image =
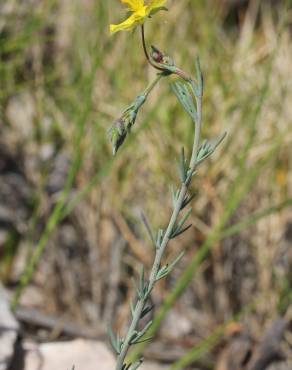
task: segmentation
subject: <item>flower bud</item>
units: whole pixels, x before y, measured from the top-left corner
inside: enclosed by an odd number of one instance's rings
[[[125,122],[124,122],[122,117],[121,117],[113,123],[113,124],[108,131],[109,138],[111,142],[113,150],[113,155],[115,155],[118,149],[123,143],[127,135],[127,131],[125,126]]]
[[[140,95],[136,98],[135,102],[130,105],[123,113],[121,117],[114,122],[108,131],[108,135],[113,147],[113,155],[115,155],[120,146],[123,144],[127,136],[130,132],[132,127],[135,123],[138,112],[140,108],[144,103],[146,99],[145,95]]]
[[[161,52],[161,51],[154,46],[152,44],[151,49],[151,56],[154,62],[159,63],[157,64],[163,65],[167,67],[171,67],[175,65],[174,60],[170,57]]]
[[[158,63],[163,63],[164,54],[154,46],[152,44],[151,46],[151,56],[154,61]]]
[[[152,45],[151,48],[151,56],[152,60],[155,64],[154,66],[165,73],[170,74],[175,74],[179,76],[185,80],[189,82],[192,79],[188,75],[177,67],[176,66],[174,60],[170,56],[166,55],[158,49]]]

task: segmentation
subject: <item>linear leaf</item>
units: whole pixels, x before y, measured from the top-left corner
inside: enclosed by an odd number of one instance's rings
[[[182,210],[193,200],[196,194],[192,194],[194,195],[187,196],[184,200],[182,204],[181,209]]]
[[[153,231],[147,218],[147,217],[143,211],[141,212],[141,216],[142,222],[143,222],[146,229],[150,238],[150,239],[155,247],[156,243]]]
[[[176,82],[171,85],[173,91],[182,105],[183,107],[186,111],[191,117],[194,122],[198,121],[197,120],[197,114],[195,106],[193,97],[190,92],[187,84],[185,83],[180,82]]]
[[[224,132],[216,138],[212,140],[204,142],[199,149],[197,157],[197,163],[200,163],[214,153],[214,152],[220,144],[223,141],[227,134],[228,133]]]
[[[169,272],[171,272],[176,265],[181,260],[185,253],[183,252],[181,252],[178,256],[168,267]]]
[[[118,355],[120,352],[120,348],[118,344],[117,338],[115,336],[115,334],[114,334],[112,329],[111,326],[108,326],[108,332],[110,340],[110,342],[112,346],[112,347]]]
[[[189,225],[179,231],[175,232],[171,237],[173,239],[182,234],[190,228],[192,227],[192,224]]]

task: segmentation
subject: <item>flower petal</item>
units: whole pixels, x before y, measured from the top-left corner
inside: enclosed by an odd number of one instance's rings
[[[121,0],[121,2],[128,5],[130,10],[133,10],[131,11],[135,12],[141,9],[144,5],[144,0]]]
[[[137,17],[137,15],[135,14],[133,14],[123,22],[119,24],[116,25],[112,24],[110,26],[110,31],[112,34],[116,32],[123,31],[129,31],[135,27],[136,25],[141,24],[144,22],[144,17]]]

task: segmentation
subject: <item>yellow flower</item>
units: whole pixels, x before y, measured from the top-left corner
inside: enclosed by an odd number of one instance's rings
[[[120,31],[128,31],[134,28],[138,25],[142,25],[145,21],[147,17],[149,17],[157,12],[161,10],[167,9],[164,6],[167,0],[149,0],[145,5],[145,0],[119,0],[123,3],[128,5],[128,10],[133,13],[123,22],[119,24],[115,25],[111,24],[110,27],[110,32],[113,33]]]

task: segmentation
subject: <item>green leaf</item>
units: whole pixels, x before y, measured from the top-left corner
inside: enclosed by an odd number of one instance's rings
[[[177,227],[179,229],[181,229],[184,224],[187,220],[191,214],[192,210],[192,208],[190,208],[183,217],[179,223]]]
[[[198,151],[197,160],[198,165],[200,163],[207,158],[212,155],[217,148],[224,139],[228,133],[224,132],[216,138],[212,140],[209,141],[205,141],[201,146]]]
[[[154,337],[152,336],[153,337],[148,337],[144,339],[143,338],[139,340],[136,341],[135,344],[141,343],[152,340]]]
[[[144,330],[141,330],[138,334],[136,338],[135,343],[137,343],[137,341],[141,339],[150,327],[152,325],[153,321],[152,320],[148,322],[143,329]]]
[[[174,82],[176,83],[172,83],[172,89],[175,94],[185,110],[191,117],[194,123],[195,121],[196,123],[198,116],[197,118],[197,113],[194,101],[194,99],[191,93],[190,93],[188,85],[186,83],[178,82]]]
[[[145,285],[145,273],[144,266],[142,266],[140,277],[140,288],[143,292]]]
[[[156,248],[159,249],[161,245],[161,243],[163,239],[164,235],[164,231],[163,229],[159,229],[157,233],[156,244]]]
[[[171,237],[173,239],[182,234],[189,229],[192,225],[191,223],[190,225],[189,225],[184,228],[180,230],[175,232]]]
[[[147,218],[147,217],[143,211],[141,212],[141,216],[142,222],[143,222],[149,236],[151,241],[152,241],[153,245],[156,246],[156,243],[153,231]]]
[[[130,302],[130,306],[131,312],[132,317],[134,317],[134,314],[135,310],[134,306],[132,302]]]
[[[185,155],[183,146],[181,149],[181,152],[179,160],[179,172],[180,178],[182,183],[184,183],[187,177],[187,168]]]
[[[195,63],[196,71],[196,75],[198,87],[199,89],[197,97],[202,97],[203,93],[204,83],[203,76],[200,65],[200,61],[199,58],[197,58]]]
[[[177,207],[176,206],[177,201],[180,193],[180,190],[174,190],[172,187],[172,198],[173,208]]]
[[[186,253],[182,252],[181,252],[175,260],[168,266],[169,272],[171,272],[176,265],[177,265],[184,255]]]
[[[194,198],[196,194],[192,194],[194,195],[186,196],[186,197],[183,202],[181,208],[182,211]]]
[[[167,276],[169,272],[168,271],[168,266],[165,266],[161,267],[156,276],[155,280],[158,281],[162,279]]]
[[[169,265],[166,265],[161,268],[157,274],[156,279],[156,281],[158,281],[165,277],[172,271],[176,264],[180,261],[184,254],[184,252],[181,252],[177,258]]]
[[[143,293],[138,286],[135,279],[133,278],[132,277],[132,282],[137,294],[137,295],[139,299],[143,299]]]
[[[142,311],[140,318],[141,319],[145,317],[148,313],[152,311],[153,307],[154,306],[146,306]]]
[[[181,233],[183,226],[189,217],[192,211],[191,207],[182,218],[175,228],[174,228],[170,237],[172,239],[181,234]],[[185,229],[184,231],[186,231]]]
[[[108,327],[108,332],[110,340],[111,345],[115,352],[119,355],[120,353],[121,347],[120,343],[120,339],[117,335],[117,338],[113,332],[112,328],[109,325]]]

